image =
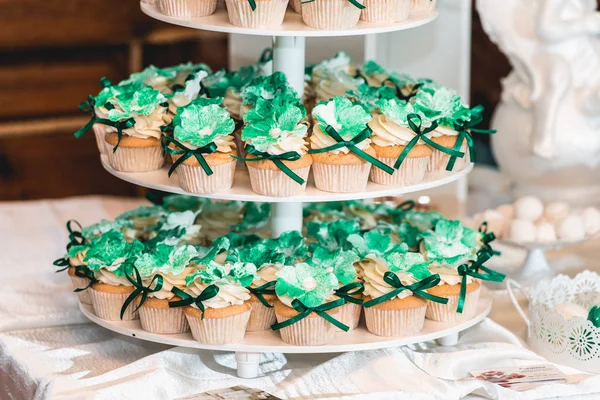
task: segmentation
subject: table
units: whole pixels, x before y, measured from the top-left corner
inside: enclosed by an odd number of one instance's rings
[[[299,355],[266,354],[261,363],[261,377],[249,381],[236,378],[234,354],[167,347],[118,335],[88,322],[79,311],[67,274],[56,274],[50,261],[63,255],[66,236],[64,222],[73,217],[85,225],[107,218],[140,204],[141,200],[94,196],[90,197],[0,204],[0,265],[3,283],[0,298],[0,398],[31,399],[129,399],[169,399],[187,396],[208,390],[241,384],[262,389],[284,398],[302,399],[323,398],[423,399],[450,399],[468,396],[509,399],[520,398],[528,399],[600,393],[600,377],[581,373],[566,367],[561,367],[573,384],[548,385],[533,391],[518,393],[470,378],[468,371],[492,366],[521,365],[546,362],[523,346],[525,327],[504,292],[498,292],[491,317],[462,335],[457,346],[443,347],[428,343],[417,346],[341,354]],[[550,254],[551,263],[559,269],[573,272],[592,266],[600,251],[597,241],[566,253]],[[517,265],[523,254],[509,251],[505,256],[504,265]]]

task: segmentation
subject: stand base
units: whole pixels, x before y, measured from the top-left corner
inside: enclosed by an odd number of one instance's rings
[[[544,249],[534,248],[529,250],[522,269],[518,275],[513,279],[524,287],[533,286],[542,280],[549,279],[556,275],[555,273],[551,268],[545,256]]]
[[[256,378],[258,375],[259,365],[261,358],[261,353],[251,352],[236,352],[235,357],[237,365],[237,373],[238,377],[246,379]]]
[[[437,343],[442,346],[453,346],[457,344],[458,342],[459,336],[459,332],[455,332],[453,333],[448,335],[437,339]]]

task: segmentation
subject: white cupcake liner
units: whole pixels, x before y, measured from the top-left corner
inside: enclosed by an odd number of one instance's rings
[[[121,309],[125,301],[131,293],[116,294],[97,291],[91,286],[87,291],[89,292],[93,308],[95,313],[99,318],[112,321],[117,321],[121,320],[120,315]],[[136,306],[133,300],[126,309],[122,319],[123,321],[134,320],[138,318],[138,311],[133,312]]]
[[[69,275],[73,284],[74,289],[79,289],[87,287],[91,281],[89,279],[76,276]],[[90,288],[82,291],[76,292],[81,303],[91,305],[92,303],[91,298],[89,292]]]
[[[408,309],[389,310],[379,309],[375,307],[365,308],[365,317],[367,329],[372,333],[379,336],[393,337],[400,336],[407,336],[417,334],[422,330],[424,323],[427,306],[423,306],[418,308]]]
[[[360,192],[366,190],[369,174],[371,167],[370,163],[343,165],[334,165],[313,162],[313,174],[316,188],[323,191],[338,193],[345,193]]]
[[[432,149],[433,151],[429,163],[427,167],[427,172],[439,173],[440,172],[449,172],[446,168],[451,156],[436,149]],[[462,158],[457,158],[453,168],[453,172],[457,172],[460,171],[466,167],[470,161],[470,158],[468,152],[468,147],[466,143],[463,143],[460,149],[461,152],[465,153],[465,156]]]
[[[418,158],[405,158],[399,169],[395,171],[393,176],[378,168],[374,167],[373,166],[370,172],[370,180],[378,184],[389,186],[399,186],[397,187],[408,186],[418,184],[424,180],[430,157],[422,157]],[[377,157],[378,160],[393,168],[397,158]]]
[[[323,345],[332,342],[334,338],[336,330],[335,326],[320,316],[309,316],[289,326],[279,329],[282,341],[291,345],[304,346]],[[289,318],[276,314],[277,322],[280,323],[289,319]],[[339,312],[330,315],[337,319]]]
[[[304,179],[304,184],[300,185],[279,169],[275,170],[257,168],[252,166],[252,162],[246,162],[248,168],[251,186],[254,192],[262,195],[274,197],[288,197],[302,194],[305,190],[310,168],[310,166],[304,168],[292,169],[293,172]]]
[[[358,304],[352,303],[347,303],[342,306],[339,309],[336,319],[342,323],[350,328],[349,330],[356,329],[359,323],[362,310],[363,306]],[[343,331],[336,327],[336,331]]]
[[[299,14],[303,13],[302,12],[302,6],[301,1],[303,0],[290,0],[291,7],[293,11]]]
[[[241,341],[244,337],[251,311],[249,310],[242,313],[222,318],[203,318],[185,315],[191,330],[192,335],[194,339],[201,343],[208,344],[227,344]]]
[[[256,9],[253,11],[247,0],[225,0],[230,23],[236,26],[250,28],[268,28],[280,26],[282,24],[289,0],[256,0]]]
[[[224,164],[212,166],[213,174],[208,176],[201,166],[192,166],[181,164],[176,169],[181,188],[188,192],[200,194],[207,193],[214,193],[228,190],[232,187],[237,161],[233,158],[232,161]]]
[[[327,29],[336,30],[349,29],[355,26],[358,22],[361,14],[361,10],[353,5],[347,0],[316,0],[302,5],[302,18],[305,24],[316,29]],[[356,0],[362,4],[364,0]]]
[[[142,305],[138,311],[142,329],[148,332],[160,334],[179,334],[189,331],[189,326],[181,307],[171,308],[153,308]]]
[[[481,288],[480,287],[476,290],[466,294],[465,299],[464,306],[462,314],[456,312],[459,298],[459,295],[449,296],[449,300],[446,305],[427,300],[427,307],[426,318],[432,320],[442,322],[464,322],[473,318],[477,311],[478,300],[480,295]]]
[[[412,0],[412,8],[411,12],[422,14],[423,13],[427,14],[433,11],[436,7],[437,0]]]
[[[248,332],[269,330],[271,326],[276,322],[275,314],[273,308],[269,308],[265,306],[259,301],[251,303],[252,307],[249,321],[246,329]]]
[[[217,5],[217,0],[157,0],[157,6],[160,12],[169,16],[193,18],[194,17],[202,17],[211,15],[215,12]]]
[[[136,148],[118,147],[114,153],[111,144],[106,142],[107,148],[108,164],[114,169],[123,172],[146,172],[160,169],[163,165],[165,160],[163,151],[160,146],[146,147]]]
[[[92,128],[95,136],[98,149],[101,154],[107,154],[107,151],[108,145],[105,141],[106,130],[106,126],[101,124],[93,124]]]
[[[410,14],[412,6],[412,0],[365,0],[364,3],[365,8],[361,13],[360,19],[366,21],[376,23],[386,24],[400,22],[407,20]]]

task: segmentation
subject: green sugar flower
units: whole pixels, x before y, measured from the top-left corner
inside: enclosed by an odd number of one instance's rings
[[[402,222],[398,227],[397,233],[403,243],[406,243],[409,248],[417,248],[421,240],[420,231],[415,227],[406,222]]]
[[[364,107],[366,111],[370,113],[377,110],[381,107],[376,102],[381,99],[395,99],[396,95],[393,88],[386,86],[370,86],[366,84],[360,84],[356,90],[349,90],[346,92],[346,96]]]
[[[354,220],[337,220],[330,222],[322,222],[312,221],[307,224],[307,234],[308,236],[317,240],[316,244],[311,244],[311,249],[317,246],[322,247],[331,252],[338,249],[349,250],[354,246],[348,241],[348,237],[353,234],[358,234],[360,230],[359,224]]]
[[[124,212],[116,218],[117,221],[124,220],[129,220],[137,218],[160,218],[165,212],[162,207],[158,206],[140,206],[134,209]]]
[[[371,116],[362,106],[353,104],[349,99],[337,96],[328,102],[320,102],[313,110],[313,116],[316,120],[322,132],[326,134],[327,127],[330,126],[337,131],[340,136],[345,140],[350,140],[356,136],[364,130],[371,119]]]
[[[407,74],[402,74],[394,72],[390,72],[388,79],[399,89],[407,88],[411,88],[418,84],[417,80],[411,76]]]
[[[460,221],[456,221],[441,219],[435,225],[435,229],[426,231],[422,233],[423,243],[426,253],[425,255],[428,261],[451,265],[456,263],[472,253],[472,249],[463,243],[463,238],[464,228]],[[469,241],[470,237],[464,239]]]
[[[368,60],[363,63],[362,68],[361,68],[365,75],[370,76],[375,75],[379,75],[388,74],[387,70],[384,67],[372,60]]]
[[[344,70],[349,68],[351,61],[350,57],[344,52],[338,52],[333,58],[325,60],[318,64],[313,67],[312,70],[313,78],[315,73],[332,72],[343,69]]]
[[[131,221],[122,219],[114,221],[110,221],[103,218],[100,222],[93,224],[82,229],[82,234],[84,238],[89,239],[112,230],[119,231],[126,229],[133,228],[133,222]]]
[[[255,244],[258,244],[262,239],[261,237],[255,234],[241,234],[234,232],[229,232],[225,237],[229,240],[230,244],[230,250],[240,250],[244,248],[249,247]]]
[[[208,91],[210,97],[224,97],[229,87],[229,78],[226,71],[223,69],[209,75],[202,81],[204,85]]]
[[[408,125],[408,115],[413,114],[418,114],[421,118],[423,126],[428,126],[432,123],[427,117],[418,110],[415,109],[412,104],[404,100],[396,99],[379,99],[376,103],[380,108],[381,112],[388,118],[398,125],[406,127]]]
[[[109,110],[107,114],[109,119],[114,122],[137,115],[143,115],[147,116],[154,112],[157,108],[168,100],[160,91],[156,90],[149,86],[140,86],[134,83],[126,86],[119,86],[119,92],[114,99],[109,102],[116,107]]]
[[[338,249],[334,251],[330,251],[322,247],[317,247],[314,251],[312,256],[311,263],[322,268],[331,268],[333,271],[338,281],[345,285],[354,281],[357,275],[354,263],[359,260],[358,255],[353,251]]]
[[[175,194],[173,195],[169,195],[164,197],[162,201],[162,206],[165,210],[170,211],[177,211],[181,212],[186,211],[196,211],[201,212],[207,202],[210,202],[210,200],[203,198],[194,196],[180,195]]]
[[[410,252],[406,253],[392,252],[385,255],[384,258],[388,264],[388,268],[393,272],[401,272],[406,273],[414,277],[418,281],[422,280],[431,275],[431,274],[428,268],[430,263],[426,261],[420,253]]]
[[[433,228],[437,223],[438,221],[447,219],[441,214],[437,212],[421,212],[413,210],[409,210],[403,214],[403,221],[408,223],[412,226],[416,228],[421,232],[433,229]]]
[[[227,258],[228,261],[240,261],[252,263],[260,269],[263,265],[270,264],[285,264],[285,254],[278,249],[277,246],[276,239],[266,239],[252,244],[249,246],[239,249],[234,250]]]
[[[258,99],[262,98],[266,100],[272,100],[278,97],[280,97],[291,103],[296,103],[301,101],[296,91],[290,86],[284,73],[280,72],[276,72],[269,76],[259,77],[254,78],[246,87],[242,89],[242,104],[256,104]]]
[[[120,91],[118,86],[111,85],[103,88],[95,98],[95,103],[97,107],[102,107],[106,105],[110,100],[115,100]]]
[[[435,90],[429,87],[425,88],[421,88],[413,98],[413,104],[415,109],[431,120],[437,120],[451,118],[455,110],[461,107],[460,97],[457,93],[450,89],[445,87],[441,87]]]
[[[133,84],[141,85],[145,85],[156,86],[156,83],[160,82],[162,84],[174,80],[176,76],[177,71],[168,68],[166,69],[162,69],[151,65],[139,72],[131,74],[129,78],[119,83],[119,86],[125,86]]]
[[[348,241],[354,246],[355,250],[362,259],[364,259],[369,255],[373,255],[381,257],[387,253],[393,252],[406,253],[408,250],[408,246],[404,243],[398,244],[393,242],[389,236],[375,231],[369,231],[363,235],[357,234],[353,234],[348,237]]]
[[[193,258],[197,256],[198,252],[193,246],[187,245],[176,247],[165,244],[158,244],[153,252],[147,252],[142,254],[135,260],[134,265],[138,270],[143,278],[151,277],[156,273],[177,275],[181,274]]]
[[[284,266],[277,274],[276,293],[279,297],[284,296],[301,301],[306,307],[317,307],[323,304],[326,298],[330,296],[334,290],[338,288],[338,281],[331,268],[324,268],[313,266],[305,263],[301,263],[294,266]]]
[[[89,268],[96,271],[102,268],[109,270],[118,276],[124,276],[125,272],[123,266],[126,261],[134,261],[142,252],[144,247],[142,243],[136,240],[131,243],[125,241],[124,236],[121,232],[111,230],[93,239],[84,259],[88,264]]]
[[[212,245],[205,247],[198,247],[198,256],[194,258],[193,262],[198,265],[206,265],[215,260],[217,256],[229,250],[231,246],[228,237],[220,237],[212,241]]]
[[[257,279],[256,266],[251,263],[237,262],[233,263],[221,264],[211,261],[205,268],[197,270],[195,273],[190,276],[186,277],[186,285],[190,285],[194,281],[199,278],[204,284],[209,285],[214,284],[218,285],[237,284],[246,287],[250,285],[253,280]]]
[[[223,108],[215,104],[206,104],[207,99],[198,98],[185,107],[179,107],[173,121],[175,139],[196,147],[203,147],[213,142],[219,138],[231,134],[235,128],[235,124],[229,113]]]
[[[88,243],[83,243],[85,244],[78,245],[74,245],[69,248],[66,254],[67,259],[68,258],[73,258],[77,257],[77,255],[89,249],[91,245]]]
[[[231,226],[231,231],[236,232],[247,232],[260,230],[268,224],[270,220],[271,210],[271,203],[263,203],[247,202],[244,209],[241,222],[235,224]]]
[[[289,265],[297,263],[299,259],[305,258],[308,250],[307,246],[301,233],[297,231],[288,231],[281,234],[276,240],[276,245],[278,249],[284,256],[284,263]]]

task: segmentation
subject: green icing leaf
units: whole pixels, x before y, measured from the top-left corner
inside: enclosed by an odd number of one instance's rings
[[[190,276],[186,277],[186,285],[190,285],[194,281],[199,278],[206,285],[216,284],[220,285],[233,284],[238,284],[244,287],[249,286],[253,280],[257,279],[256,268],[255,264],[249,263],[237,262],[233,263],[221,264],[212,261],[206,265],[206,267],[198,270]]]
[[[290,86],[284,73],[280,72],[276,72],[269,76],[259,77],[254,78],[241,92],[243,104],[256,104],[258,99],[262,98],[266,100],[271,100],[280,97],[291,103],[297,103],[301,101],[296,91]]]
[[[289,231],[283,233],[276,239],[278,250],[285,256],[284,263],[289,265],[297,263],[300,259],[305,258],[308,250],[307,246],[301,233],[297,231]]]
[[[134,261],[142,252],[144,247],[142,243],[136,240],[131,243],[126,242],[122,233],[114,230],[105,233],[91,240],[90,247],[84,259],[88,264],[89,268],[96,271],[102,268],[109,270],[118,276],[124,276],[123,264],[129,260]]]
[[[383,74],[387,74],[387,70],[382,66],[372,60],[368,60],[363,63],[362,70],[365,74],[365,75],[369,76]]]
[[[324,268],[313,266],[305,263],[301,263],[294,266],[284,266],[277,274],[276,294],[279,296],[287,296],[293,299],[299,300],[308,307],[316,307],[324,303],[325,299],[338,287],[338,281],[333,271],[329,268]]]
[[[467,256],[471,253],[471,249],[462,243],[463,237],[463,227],[460,221],[454,221],[441,219],[437,222],[434,230],[429,230],[422,233],[423,242],[425,247],[427,260],[433,262],[452,265]]]
[[[242,215],[242,221],[231,226],[231,230],[234,232],[243,232],[256,231],[266,226],[270,222],[271,208],[271,203],[263,203],[247,202]]]
[[[409,248],[417,248],[421,240],[420,234],[419,230],[408,223],[403,221],[398,227],[398,234],[402,241],[402,242],[406,243]]]
[[[307,224],[307,234],[308,236],[317,240],[316,245],[324,248],[329,251],[333,251],[339,249],[349,250],[352,248],[352,244],[348,241],[348,237],[353,234],[357,234],[360,232],[360,228],[357,222],[353,220],[337,220],[330,222],[320,222],[312,221]],[[314,247],[313,243],[310,247]]]
[[[338,52],[333,58],[325,60],[318,64],[313,67],[311,72],[313,75],[317,72],[325,73],[330,72],[334,72],[338,70],[345,70],[349,68],[351,61],[350,57],[344,52]]]
[[[356,136],[366,128],[367,124],[371,120],[371,116],[362,106],[354,104],[349,100],[342,97],[337,96],[328,102],[320,102],[313,110],[313,116],[324,134],[327,126],[332,126],[344,140],[350,140]]]
[[[412,275],[415,279],[419,281],[424,279],[431,275],[431,274],[428,268],[430,263],[425,260],[423,256],[419,253],[410,252],[406,253],[391,252],[385,255],[384,258],[388,264],[389,269],[393,272],[403,272]]]
[[[393,88],[386,86],[370,86],[366,84],[360,84],[356,90],[349,90],[346,92],[346,96],[361,105],[366,111],[370,113],[379,109],[378,100],[383,99],[392,99],[396,98],[396,94]]]
[[[278,249],[276,245],[276,239],[265,239],[251,245],[234,251],[228,256],[228,260],[249,262],[254,264],[259,268],[266,264],[285,264],[285,254]]]
[[[390,236],[374,231],[369,231],[363,235],[357,234],[353,234],[348,237],[348,241],[354,246],[355,250],[362,259],[364,259],[369,255],[374,255],[380,257],[389,252],[396,252],[405,253],[408,251],[408,247],[405,243],[397,244],[392,242]]]
[[[198,256],[193,260],[194,263],[200,265],[206,265],[212,261],[220,254],[229,250],[230,248],[230,243],[228,238],[223,236],[214,240],[211,245],[207,247],[201,247],[197,248],[198,252]]]
[[[262,240],[261,237],[255,234],[241,234],[233,232],[229,232],[226,236],[230,243],[230,249],[241,249],[247,247],[245,246],[250,246],[259,242]]]
[[[213,142],[219,138],[231,134],[235,128],[235,124],[229,113],[223,108],[215,104],[206,104],[207,100],[202,98],[198,98],[186,106],[177,108],[177,115],[173,118],[174,136],[178,141],[190,144],[197,147],[203,147]]]
[[[398,125],[406,127],[408,124],[408,115],[413,114],[418,114],[421,118],[422,122],[422,126],[427,126],[431,125],[431,120],[419,110],[415,109],[412,104],[404,100],[396,99],[379,99],[376,104],[379,105],[381,112],[388,118]]]
[[[135,218],[154,218],[152,217],[160,218],[165,212],[163,208],[159,206],[140,206],[132,210],[127,211],[119,215],[116,219],[117,221],[122,220],[129,220]]]
[[[150,277],[157,273],[178,275],[181,274],[198,252],[193,246],[187,245],[176,247],[165,244],[158,244],[153,252],[147,252],[139,256],[135,261],[134,265],[138,270],[143,278]]]
[[[323,268],[332,268],[335,275],[338,281],[345,285],[354,281],[357,275],[354,263],[360,259],[355,252],[338,249],[334,251],[330,251],[322,247],[318,247],[313,251],[311,262],[312,263]]]

